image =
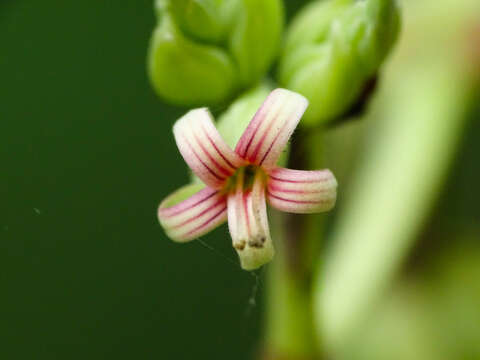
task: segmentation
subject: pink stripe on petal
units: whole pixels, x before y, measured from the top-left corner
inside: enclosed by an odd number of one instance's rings
[[[185,141],[188,146],[191,150],[198,162],[202,164],[205,170],[206,170],[213,176],[217,179],[219,180],[223,180],[227,177],[222,176],[219,172],[216,171],[213,166],[211,166],[213,162],[208,160],[211,158],[207,155],[209,154],[201,153],[197,153],[192,145],[192,143],[188,142],[185,138]]]
[[[177,194],[188,187],[184,187],[179,190],[168,197],[160,204],[158,211],[158,217],[168,236],[174,240],[180,242],[188,241],[200,236],[211,230],[226,220],[226,196],[211,188],[206,188],[201,190],[185,200],[175,204],[171,204],[179,195]]]
[[[224,185],[227,178],[232,175],[236,168],[244,164],[244,161],[232,150],[228,146],[221,137],[214,125],[210,113],[204,108],[190,111],[175,123],[173,130],[178,147],[185,160],[192,170],[204,183],[213,188],[219,189]]]
[[[283,108],[282,116],[280,120],[284,124],[279,124],[275,136],[270,137],[263,147],[259,157],[260,165],[265,169],[270,169],[275,168],[278,159],[285,148],[290,138],[304,113],[308,105],[308,100],[299,94],[291,93],[285,101]]]
[[[186,211],[209,199],[217,194],[217,190],[208,187],[201,190],[194,195],[187,199],[173,206],[168,207],[164,207],[160,206],[159,211],[163,217],[169,217],[177,215],[182,212]],[[168,198],[164,200],[164,202],[168,200]]]
[[[272,150],[276,150],[277,148],[278,147],[274,147],[278,139],[281,139],[282,134],[287,130],[288,132],[288,128],[289,122],[285,122],[282,127],[277,133],[273,139],[269,144],[268,148],[263,153],[263,155],[258,164],[263,165],[268,156],[272,153]],[[284,146],[280,149],[277,149],[281,152],[282,150],[283,152]],[[288,143],[288,140],[291,135],[291,133],[288,137],[287,141]],[[277,158],[277,160],[280,155],[280,153]],[[293,132],[294,128],[292,131]]]
[[[215,150],[222,158],[231,170],[235,171],[237,167],[242,165],[242,163],[238,162],[236,166],[230,162],[226,156],[220,150],[217,144],[216,145],[214,141],[212,138],[204,128],[202,126],[202,128],[210,143],[214,148]]]
[[[247,128],[236,147],[236,152],[253,164],[260,165],[268,170],[274,167],[277,161],[308,105],[308,101],[301,95],[291,91],[283,89],[275,89],[268,97]]]
[[[285,212],[298,213],[315,213],[329,210],[335,206],[337,182],[332,173],[328,170],[311,171],[293,170],[281,168],[277,168],[270,173],[268,184],[268,201],[274,207]]]
[[[281,112],[284,95],[283,89],[276,89],[270,93],[254,117],[239,141],[236,150],[240,144],[244,144],[244,145],[240,152],[242,157],[252,162],[251,159],[255,160],[255,156],[260,150],[259,144],[264,143],[266,137],[269,133],[267,130],[271,129],[273,125],[277,120]]]
[[[212,211],[212,209],[215,209],[220,207],[224,208],[226,207],[225,203],[225,199],[221,198],[219,200],[200,212],[178,224],[172,226],[172,229],[177,229],[186,225],[196,220],[206,214]]]
[[[245,165],[245,161],[234,151],[233,151],[223,139],[212,121],[204,121],[201,127],[206,136],[211,144],[215,150],[225,162],[225,164],[233,170],[234,170],[243,165]]]
[[[330,191],[331,190],[327,188],[319,189],[305,190],[301,189],[295,188],[297,189],[291,189],[289,188],[271,184],[269,187],[269,191],[272,193],[277,193],[275,192],[282,193],[303,194],[316,194],[325,193]]]
[[[231,176],[233,173],[233,171],[226,168],[221,165],[212,155],[209,151],[202,143],[198,136],[194,135],[195,140],[205,156],[207,156],[211,164],[215,165],[213,166],[224,176],[220,176],[223,178]]]
[[[276,131],[275,136],[271,130],[275,124],[275,119],[268,124],[267,128],[263,130],[263,135],[261,135],[259,141],[252,152],[249,153],[248,158],[249,161],[256,164],[261,165],[263,160],[265,157],[266,153],[264,152],[261,153],[262,149],[264,148],[266,143],[270,145],[268,151],[272,146],[276,138],[280,135],[280,131]],[[268,141],[268,136],[272,137],[274,135],[274,141]],[[282,128],[283,129],[284,125]]]
[[[176,138],[177,145],[184,159],[194,173],[207,185],[216,189],[220,189],[224,185],[226,177],[221,174],[216,172],[208,163],[209,159],[202,153],[195,150],[191,142],[186,139],[181,133],[174,137]]]
[[[247,152],[258,130],[261,123],[265,121],[265,117],[270,113],[275,101],[278,101],[278,97],[272,96],[272,92],[264,102],[258,110],[248,125],[245,131],[238,142],[235,150],[241,157],[245,158]]]
[[[228,196],[228,220],[229,230],[232,237],[233,245],[239,255],[242,268],[249,270],[255,269],[270,261],[274,253],[272,241],[269,232],[265,198],[265,185],[262,178],[262,175],[259,171],[255,176],[253,189],[243,190],[243,174],[239,173],[240,180],[236,183],[236,191],[232,193]]]
[[[224,204],[224,206],[201,224],[184,235],[184,238],[188,239],[192,239],[197,238],[212,230],[214,228],[220,225],[226,221],[227,215],[227,208]]]
[[[271,193],[267,194],[269,203],[272,207],[285,212],[303,214],[324,212],[330,210],[334,207],[336,199],[333,197],[326,199],[315,201],[301,201],[292,199],[288,199],[280,197]]]
[[[293,197],[291,198],[285,198],[274,194],[270,192],[267,192],[269,196],[282,201],[286,202],[290,202],[297,205],[310,205],[323,204],[331,201],[330,199],[326,199],[308,200],[300,200]]]
[[[277,180],[281,182],[298,183],[319,182],[325,181],[329,181],[332,179],[333,175],[329,169],[321,170],[316,170],[310,171],[289,169],[285,168],[277,167],[269,172],[270,178]]]
[[[243,208],[244,216],[247,228],[247,233],[249,237],[252,235],[252,229],[254,226],[254,224],[251,218],[252,217],[251,210],[251,191],[247,191],[249,192],[245,192],[242,194],[243,200]]]

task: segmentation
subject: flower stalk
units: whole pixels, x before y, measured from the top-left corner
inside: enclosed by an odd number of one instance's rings
[[[322,348],[316,335],[312,290],[314,272],[318,265],[321,246],[323,242],[325,218],[324,214],[312,214],[300,216],[293,214],[276,213],[271,231],[278,240],[276,257],[269,269],[268,278],[268,289],[266,323],[265,359],[306,360],[316,360],[321,358]],[[300,167],[312,167],[323,163],[322,144],[323,131],[317,130],[313,132],[300,130],[292,143],[290,161]]]

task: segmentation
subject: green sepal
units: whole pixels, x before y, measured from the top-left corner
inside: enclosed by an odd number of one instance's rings
[[[185,37],[174,24],[169,15],[165,15],[154,32],[151,40],[148,59],[148,68],[151,81],[158,94],[171,103],[182,105],[188,104],[195,105],[216,103],[229,97],[235,89],[236,80],[235,67],[230,57],[222,50],[214,46],[197,43]]]
[[[170,207],[176,205],[192,196],[197,193],[206,186],[202,183],[192,183],[194,184],[189,184],[181,187],[177,190],[168,196],[164,201],[164,207]]]

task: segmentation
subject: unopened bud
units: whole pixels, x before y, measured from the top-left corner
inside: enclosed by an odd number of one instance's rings
[[[348,113],[374,78],[380,66],[395,42],[399,26],[399,10],[395,0],[366,0],[362,1],[339,0],[316,2],[305,8],[296,19],[289,30],[279,70],[280,84],[302,94],[310,100],[310,106],[306,113],[302,123],[306,125],[314,125],[331,122]]]
[[[227,100],[234,94],[255,84],[266,74],[277,53],[283,27],[283,9],[281,0],[157,0],[156,7],[158,23],[151,40],[149,54],[149,74],[153,85],[159,95],[168,101],[181,105],[209,105]]]

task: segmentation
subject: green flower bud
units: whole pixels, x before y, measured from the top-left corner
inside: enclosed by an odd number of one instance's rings
[[[158,94],[166,100],[174,104],[183,105],[210,104],[226,98],[234,91],[237,77],[233,61],[225,52],[218,48],[210,45],[203,45],[195,42],[184,36],[173,22],[170,16],[166,15],[162,19],[161,23],[156,29],[152,37],[149,56],[149,74],[153,85]]]
[[[214,0],[197,1],[187,0],[159,0],[157,3],[157,12],[161,17],[163,12],[168,12],[168,10],[178,26],[185,35],[195,40],[210,42],[218,42],[224,40],[224,35],[235,10],[235,2]]]
[[[276,55],[283,27],[283,8],[281,0],[157,0],[156,7],[158,23],[151,40],[148,61],[148,67],[150,78],[155,89],[160,96],[173,103],[181,105],[207,105],[224,101],[239,91],[257,83],[267,72]]]
[[[396,39],[399,27],[399,10],[395,0],[337,0],[312,3],[303,10],[294,21],[288,32],[284,51],[279,69],[279,80],[283,86],[303,94],[310,100],[310,105],[302,121],[303,125],[313,125],[330,122],[346,114],[358,101],[362,93],[371,82]]]

